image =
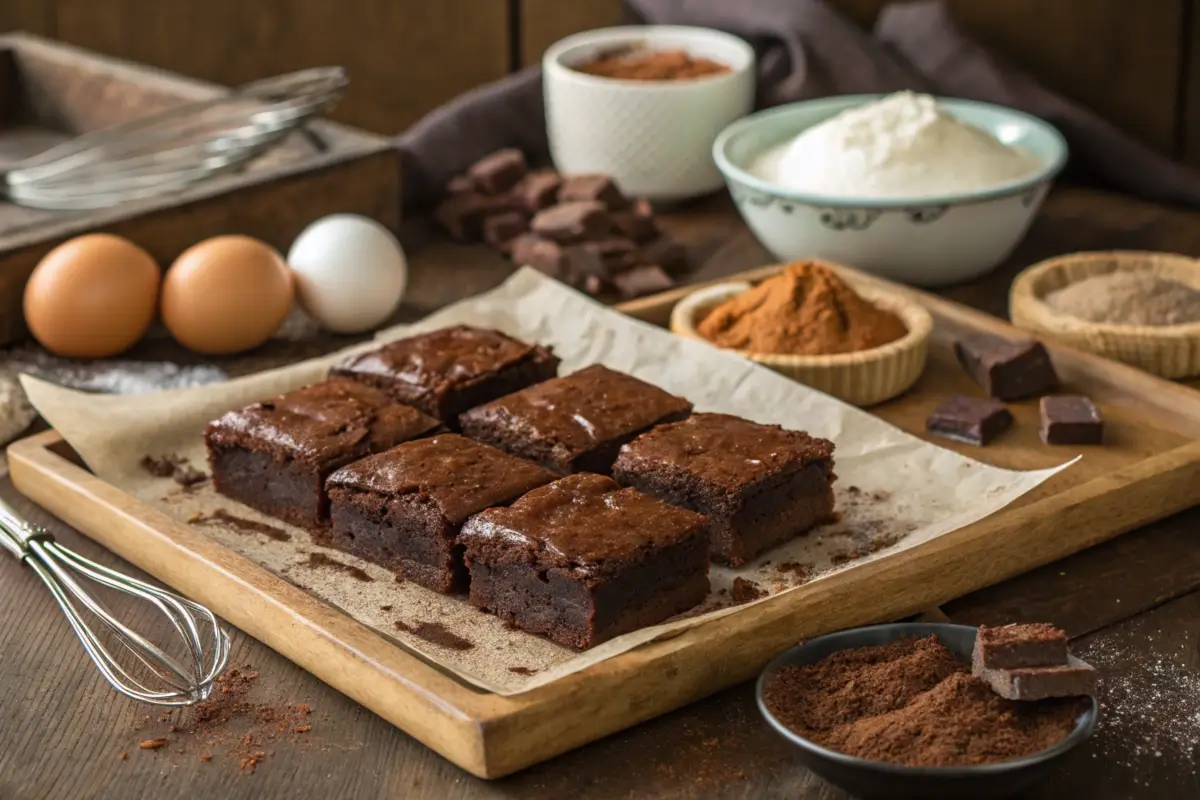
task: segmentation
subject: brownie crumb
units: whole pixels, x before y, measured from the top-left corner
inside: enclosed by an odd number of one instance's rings
[[[179,456],[172,454],[155,457],[148,454],[143,456],[140,462],[141,467],[152,476],[162,478],[169,478],[173,476],[175,471],[176,465],[184,461]]]
[[[393,609],[393,605],[380,605],[380,611],[387,612],[391,612]]]
[[[139,748],[143,750],[157,750],[167,745],[169,741],[166,737],[144,740],[139,743]]]
[[[341,572],[361,582],[372,582],[373,578],[362,569],[339,561],[319,552],[311,552],[305,565],[311,568],[322,568]]]
[[[243,534],[262,534],[276,541],[290,541],[292,537],[290,533],[278,527],[237,516],[232,514],[223,508],[218,508],[209,515],[199,514],[194,514],[188,518],[188,524],[201,524],[218,525]]]
[[[433,644],[441,646],[451,650],[462,651],[474,649],[474,644],[452,632],[443,625],[436,622],[420,622],[415,625],[411,625],[396,620],[395,625],[397,629],[409,633]]]
[[[522,666],[509,667],[509,671],[515,674],[523,676],[531,676],[536,674],[537,670]]]
[[[814,568],[812,564],[796,562],[786,562],[775,565],[776,571],[785,574],[792,575],[795,580],[795,585],[799,585],[808,581],[812,576]]]
[[[735,604],[745,604],[765,597],[767,593],[758,586],[755,582],[745,579],[739,577],[734,579],[731,592],[731,598]]]
[[[189,488],[196,486],[206,481],[208,478],[207,474],[186,463],[182,463],[175,466],[171,476],[174,481],[182,487]]]

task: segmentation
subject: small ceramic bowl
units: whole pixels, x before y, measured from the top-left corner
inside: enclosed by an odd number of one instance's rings
[[[724,181],[712,160],[712,144],[723,128],[752,110],[755,91],[755,55],[750,45],[738,37],[710,29],[681,26],[625,26],[588,31],[565,38],[548,48],[543,58],[546,122],[551,154],[557,170],[567,174],[600,173],[610,175],[625,194],[660,202],[676,201],[717,191]],[[690,80],[670,81],[621,80],[590,75],[571,69],[623,45],[659,50],[683,50],[694,56],[706,57],[731,67],[728,73]]]
[[[983,190],[953,195],[879,199],[819,196],[782,189],[748,172],[754,157],[842,111],[878,99],[883,95],[855,95],[800,102],[753,114],[729,126],[714,142],[713,156],[745,221],[764,245],[780,259],[828,258],[895,280],[916,285],[939,286],[970,280],[993,269],[1018,246],[1067,156],[1066,142],[1053,125],[1013,109],[978,102],[941,98],[936,101],[948,114],[987,130],[1003,143],[1027,149],[1043,161],[1042,168],[1022,179]]]
[[[1057,312],[1042,300],[1047,294],[1083,279],[1120,270],[1145,270],[1200,290],[1200,261],[1179,254],[1133,251],[1081,252],[1042,261],[1028,268],[1018,275],[1010,290],[1009,312],[1014,324],[1037,335],[1059,340],[1079,349],[1124,362],[1164,378],[1176,379],[1200,375],[1200,323],[1156,326],[1094,323]]]
[[[906,335],[897,340],[872,349],[842,354],[813,356],[760,353],[737,351],[742,356],[771,368],[801,383],[858,406],[874,405],[897,396],[912,386],[924,371],[933,319],[923,307],[907,299],[869,287],[854,286],[855,291],[878,307],[895,313],[908,329]],[[697,290],[679,301],[672,310],[670,329],[679,336],[708,342],[697,330],[697,325],[715,306],[750,289],[752,284],[744,282],[728,282]]]
[[[901,638],[935,635],[943,645],[968,661],[973,651],[977,628],[950,624],[898,623],[853,629],[812,639],[781,654],[766,667],[756,683],[757,706],[768,724],[794,746],[798,759],[824,779],[861,798],[969,798],[979,800],[1020,795],[1044,779],[1062,757],[1088,739],[1094,731],[1100,712],[1094,698],[1079,716],[1071,733],[1053,747],[1023,758],[995,764],[952,767],[912,767],[858,758],[824,748],[790,730],[774,717],[764,701],[764,688],[771,675],[784,667],[810,665],[840,650],[887,644]]]

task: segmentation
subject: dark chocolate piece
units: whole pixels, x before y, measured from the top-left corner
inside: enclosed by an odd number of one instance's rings
[[[1006,669],[975,669],[974,674],[988,684],[995,693],[1004,698],[1016,701],[1034,701],[1060,697],[1091,696],[1096,693],[1097,681],[1096,671],[1089,665],[1071,655],[1068,665]]]
[[[508,211],[485,218],[483,222],[483,238],[485,242],[494,247],[506,252],[510,250],[514,239],[528,231],[528,222],[526,216],[518,211]]]
[[[478,161],[468,169],[467,175],[481,192],[491,195],[497,195],[507,191],[517,184],[527,171],[526,159],[520,150],[513,148],[507,148],[495,152]]]
[[[973,664],[976,669],[1006,669],[1047,666],[1060,666],[1068,663],[1068,638],[1064,631],[1044,622],[1043,623],[1013,624],[997,627],[979,626],[973,656]]]
[[[562,182],[561,176],[556,173],[547,171],[540,171],[527,174],[512,190],[512,196],[518,199],[523,209],[529,213],[534,214],[555,204],[559,188]]]
[[[329,476],[326,486],[330,497],[332,522],[329,545],[394,571],[398,576],[439,592],[448,593],[465,587],[466,575],[457,534],[468,517],[487,508],[511,502],[529,490],[549,482],[556,477],[540,467],[459,435],[443,434],[399,446],[341,468]]]
[[[679,422],[657,426],[623,447],[612,469],[616,481],[709,517],[710,558],[718,562],[738,567],[767,550],[834,519],[833,466],[834,443],[803,433],[723,414],[699,413]]]
[[[450,195],[468,193],[474,191],[474,182],[466,175],[459,175],[450,179],[447,183],[445,189],[445,194]]]
[[[348,377],[380,389],[399,401],[413,406],[451,425],[463,411],[556,376],[559,360],[548,348],[523,342],[499,332],[460,325],[408,337],[344,360],[333,368],[332,374]]]
[[[625,299],[631,299],[668,290],[676,285],[674,279],[658,265],[644,265],[635,267],[628,271],[615,276],[612,281],[621,297]]]
[[[498,210],[495,200],[473,192],[450,195],[437,208],[434,214],[435,218],[450,235],[457,240],[471,242],[481,240],[483,219]]]
[[[965,396],[956,396],[943,401],[926,421],[926,429],[929,433],[970,444],[981,446],[985,445],[1009,428],[1013,421],[1012,414],[1002,402],[993,398],[977,398]]]
[[[1016,400],[1045,393],[1057,387],[1058,379],[1048,352],[1040,342],[1029,339],[1011,340],[988,334],[976,334],[955,342],[956,356],[967,373],[988,395],[1003,400]]]
[[[380,390],[343,378],[334,378],[227,413],[208,425],[205,438],[215,490],[271,516],[314,530],[324,525],[328,515],[328,500],[322,485],[329,473],[350,462],[440,429],[439,421],[394,400]]]
[[[531,221],[531,230],[538,235],[559,242],[568,243],[597,238],[608,234],[611,229],[611,220],[603,204],[596,201],[575,201],[550,207],[536,214]]]
[[[543,465],[560,473],[587,471],[607,474],[621,446],[655,425],[684,419],[693,408],[689,402],[632,376],[596,364],[570,375],[541,383],[471,410],[460,417],[460,424],[467,435]]]
[[[463,526],[459,539],[465,546],[471,581],[469,602],[498,616],[511,625],[569,647],[587,648],[639,628],[657,624],[702,602],[709,590],[707,571],[707,521],[702,515],[678,508],[594,474],[573,475],[529,492],[506,508],[492,508],[473,517]]]
[[[1077,395],[1043,396],[1040,401],[1040,436],[1043,442],[1050,445],[1092,445],[1101,444],[1103,440],[1103,419],[1099,411],[1089,398]]]
[[[642,246],[642,262],[648,264],[656,264],[670,274],[678,274],[687,268],[688,262],[686,250],[678,241],[666,234],[662,234],[657,238],[647,243]]]
[[[530,234],[522,234],[514,239],[511,245],[511,258],[518,266],[530,266],[551,277],[561,279],[566,276],[565,258],[562,246],[552,241]]]
[[[652,215],[639,213],[636,209],[616,211],[611,214],[611,221],[614,228],[619,234],[628,238],[639,244],[644,244],[656,238],[659,232]]]
[[[558,192],[558,202],[587,201],[598,201],[611,211],[619,210],[627,207],[629,203],[609,176],[600,174],[586,174],[565,177]]]

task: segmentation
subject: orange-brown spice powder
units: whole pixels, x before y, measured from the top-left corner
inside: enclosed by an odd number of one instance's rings
[[[578,71],[595,76],[626,80],[669,81],[696,79],[731,72],[730,67],[707,58],[692,56],[683,50],[653,51],[629,49],[604,54],[575,68]]]
[[[877,307],[856,293],[829,268],[815,262],[797,262],[788,266],[783,273],[715,307],[696,327],[702,336],[720,347],[758,353],[808,355],[823,355],[855,352],[880,346],[903,337],[907,332],[904,324],[895,314]]]

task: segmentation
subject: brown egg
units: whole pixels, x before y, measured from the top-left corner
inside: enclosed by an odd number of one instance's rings
[[[123,352],[140,339],[153,321],[160,283],[160,267],[147,252],[124,238],[107,234],[90,234],[67,240],[45,255],[35,268],[25,288],[23,305],[26,322],[34,337],[48,350],[60,356],[79,358],[103,358]]]
[[[263,343],[279,330],[292,306],[293,286],[290,272],[281,256],[269,245],[247,236],[229,235],[211,238],[194,245],[177,258],[165,274],[161,302],[161,314],[164,324],[178,341],[191,350],[206,354],[230,354],[253,348]]]

